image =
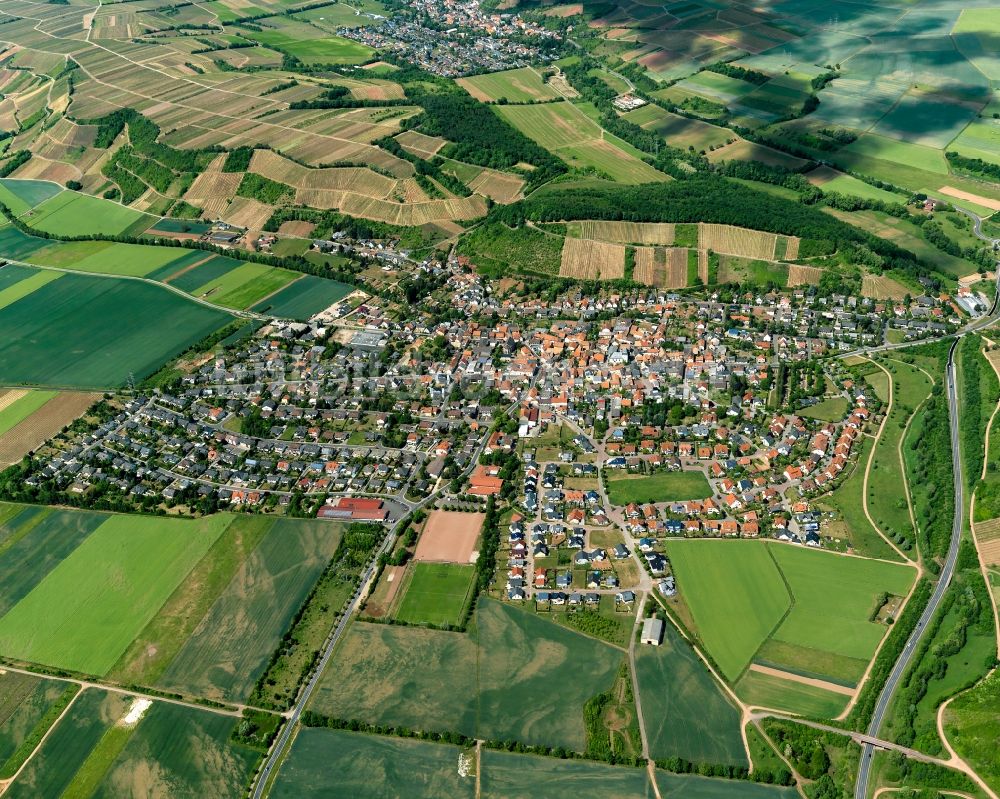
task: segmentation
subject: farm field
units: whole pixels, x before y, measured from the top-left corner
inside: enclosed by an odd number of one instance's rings
[[[723,693],[694,651],[668,621],[665,625],[665,639],[659,647],[643,646],[636,650],[636,676],[644,711],[644,717],[651,758],[681,757],[694,762],[706,762],[746,765],[747,760],[741,737],[739,712]]]
[[[53,391],[31,390],[18,390],[14,389],[6,390],[0,389],[0,438],[14,427],[39,410],[58,394]]]
[[[873,186],[859,179],[824,166],[813,170],[805,176],[808,180],[825,192],[833,192],[890,203],[899,203],[904,202],[906,198],[901,195]]]
[[[56,713],[76,687],[64,682],[7,671],[0,675],[0,775],[6,775],[19,766],[28,749],[44,729],[48,728]]]
[[[574,238],[568,236],[564,239],[559,272],[559,276],[585,280],[599,280],[620,279],[624,277],[625,261],[625,246]]]
[[[137,234],[156,221],[154,217],[119,204],[72,191],[65,191],[42,202],[24,214],[23,221],[31,227],[45,232],[69,237],[94,234],[115,235],[128,233]]]
[[[250,262],[246,262],[237,267],[191,291],[193,296],[205,299],[217,305],[235,309],[241,309],[257,303],[286,286],[298,277],[297,273],[283,269]]]
[[[34,450],[79,416],[98,399],[100,395],[77,392],[60,392],[30,391],[26,396],[15,398],[25,390],[13,389],[0,389],[0,405],[8,404],[0,414],[0,468],[19,461],[27,453]]]
[[[457,79],[457,83],[478,99],[485,102],[493,102],[504,99],[510,102],[526,102],[556,98],[560,96],[552,86],[543,82],[539,74],[531,67],[522,68]]]
[[[612,475],[607,478],[607,489],[610,502],[615,505],[623,506],[630,503],[665,502],[706,498],[712,495],[712,491],[703,473],[691,471],[662,472],[646,476],[620,475]]]
[[[252,310],[285,318],[305,320],[340,301],[355,289],[350,285],[309,275],[304,275],[255,305],[251,306]]]
[[[675,240],[676,226],[672,223],[653,223],[597,220],[581,220],[567,222],[567,235],[575,238],[595,240],[623,244],[658,245],[673,245]]]
[[[89,688],[81,693],[64,719],[60,721],[20,778],[11,786],[7,795],[18,797],[38,796],[85,795],[105,798],[127,795],[190,797],[205,796],[234,796],[244,791],[260,758],[260,752],[231,742],[229,737],[238,720],[206,711],[156,701],[142,713],[138,721],[128,724],[124,720],[133,709],[134,698]]]
[[[463,734],[563,746],[581,752],[586,744],[582,710],[586,701],[611,685],[622,659],[622,651],[529,613],[491,600],[481,600],[468,634],[377,624],[355,623],[313,697],[311,709],[332,716],[439,731],[459,731]],[[586,672],[577,672],[573,680],[562,679],[566,669],[581,661],[589,664]],[[401,683],[409,687],[404,693],[396,689]],[[515,706],[524,709],[516,714],[509,710]]]
[[[457,625],[461,622],[475,582],[475,566],[444,563],[414,562],[408,568],[408,581],[394,615],[395,619],[412,624]]]
[[[887,630],[884,625],[870,621],[879,593],[905,597],[913,582],[914,572],[906,566],[786,545],[736,541],[668,541],[667,548],[681,590],[690,608],[701,640],[728,680],[736,680],[751,661],[763,656],[766,665],[820,678],[858,678]],[[747,608],[744,614],[731,614],[732,607]],[[839,598],[835,608],[828,600],[833,594]],[[727,597],[723,607],[719,599]]]
[[[663,137],[668,145],[684,149],[692,147],[699,152],[724,145],[736,138],[736,134],[724,128],[699,120],[695,120],[669,112],[656,105],[650,104],[624,115],[625,119]]]
[[[824,689],[820,687],[752,670],[748,670],[736,685],[736,690],[741,699],[747,704],[822,718],[835,718],[845,709],[850,697],[842,693]]]
[[[0,651],[12,658],[98,675],[106,673],[225,528],[228,518],[217,516],[193,522],[134,516],[109,516],[0,619]]]
[[[5,356],[0,365],[0,382],[85,389],[121,385],[132,373],[138,380],[156,370],[162,363],[224,324],[229,317],[155,286],[134,281],[66,274],[0,309],[0,336],[5,342]]]
[[[62,187],[56,184],[45,181],[23,180],[5,178],[0,180],[0,200],[14,215],[19,215],[63,191]]]
[[[655,773],[661,799],[795,799],[800,796],[795,787],[777,787],[741,781],[715,779],[692,775],[677,775],[658,770]]]
[[[652,799],[654,794],[645,769],[616,767],[600,763],[501,752],[486,749],[482,750],[481,799],[534,799],[540,796],[566,795],[571,796],[599,795],[608,799]]]
[[[297,735],[270,795],[276,799],[293,799],[307,795],[350,796],[360,799],[378,799],[391,796],[433,799],[448,797],[471,799],[475,796],[476,780],[474,772],[466,777],[459,776],[459,758],[471,755],[458,746],[417,740],[394,738],[321,728],[305,728]]]

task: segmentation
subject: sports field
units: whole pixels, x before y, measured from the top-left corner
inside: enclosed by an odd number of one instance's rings
[[[4,342],[4,358],[0,360],[0,383],[50,385],[63,387],[100,388],[123,384],[132,373],[138,380],[156,370],[163,362],[226,323],[229,316],[192,302],[162,288],[145,283],[72,274],[64,274],[0,309],[0,336]],[[17,290],[16,284],[3,291]]]
[[[441,563],[414,562],[410,565],[407,585],[394,615],[397,620],[414,624],[457,625],[461,622],[475,582],[475,566]]]
[[[666,502],[708,498],[712,495],[712,490],[703,472],[687,471],[679,472],[662,472],[647,476],[615,475],[607,477],[607,486],[609,499],[613,505],[626,505],[630,503]]]
[[[882,591],[900,597],[908,593],[915,572],[906,566],[786,545],[744,541],[668,541],[667,549],[681,592],[690,607],[701,642],[729,680],[736,680],[751,661],[813,677],[854,684],[888,628],[870,620]]]
[[[740,733],[740,713],[722,692],[700,659],[668,621],[663,642],[659,647],[641,646],[636,650],[636,672],[651,758],[681,757],[691,761],[747,765],[747,760]]]
[[[471,799],[477,794],[474,768],[466,778],[459,774],[460,757],[470,757],[470,752],[457,746],[417,740],[394,738],[321,728],[305,728],[296,736],[288,757],[283,763],[275,786],[270,795],[276,799],[296,799],[305,795],[348,796],[358,799],[381,799],[385,797],[406,797],[410,799],[437,799],[444,797]]]
[[[411,627],[355,623],[315,692],[311,709],[332,716],[439,731],[458,731],[464,734],[565,747],[581,752],[587,744],[582,711],[587,700],[610,687],[624,655],[620,650],[529,613],[492,600],[481,600],[469,632],[462,634]],[[586,669],[575,668],[585,662]]]
[[[91,674],[105,674],[225,528],[228,518],[217,516],[191,522],[140,516],[109,516],[0,619],[0,652],[10,657]]]

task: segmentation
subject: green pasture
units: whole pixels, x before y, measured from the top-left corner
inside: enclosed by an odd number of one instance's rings
[[[45,232],[68,237],[98,234],[115,235],[146,228],[155,221],[154,217],[118,203],[71,191],[65,191],[42,202],[30,211],[22,215],[22,220],[31,227]]]
[[[641,646],[637,648],[635,664],[636,674],[651,758],[681,757],[690,761],[748,765],[741,737],[739,712],[722,691],[695,652],[670,623],[666,621],[664,641],[659,647]]]
[[[247,698],[294,616],[334,554],[341,537],[341,526],[315,520],[278,519],[236,571],[227,586],[222,590],[163,673],[157,684],[166,689],[221,700],[239,701]]]
[[[292,55],[307,64],[324,63],[343,65],[361,64],[370,59],[375,51],[366,45],[338,36],[321,36],[314,38],[300,38],[290,30],[288,32],[270,29],[241,32],[242,35],[257,41],[266,46]]]
[[[44,247],[28,258],[31,263],[80,271],[117,275],[142,277],[179,259],[188,251],[179,248],[100,241],[83,241],[79,242],[57,242]]]
[[[623,657],[621,650],[527,612],[492,600],[481,600],[468,633],[463,634],[410,627],[355,622],[313,697],[311,709],[333,716],[438,731],[458,731],[468,735],[559,746],[582,752],[586,744],[582,709],[587,700],[610,687]],[[574,669],[583,662],[587,669]]]
[[[190,301],[159,287],[136,281],[66,274],[0,310],[0,337],[4,342],[4,358],[0,360],[0,383],[85,388],[101,388],[123,384],[132,373],[138,380],[158,369],[164,362],[227,322],[228,316]]]
[[[0,411],[0,434],[9,430],[38,410],[50,400],[56,396],[57,392],[37,390],[33,391],[18,399]]]
[[[750,541],[693,541],[668,541],[666,547],[681,593],[691,610],[698,636],[727,679],[735,680],[752,659],[755,652],[780,624],[791,605],[791,595],[764,542]]]
[[[271,795],[275,799],[296,799],[305,795],[349,796],[358,799],[382,799],[386,797],[406,797],[410,799],[438,799],[442,797],[472,799],[476,793],[476,779],[473,768],[467,778],[458,774],[459,756],[470,756],[469,752],[453,745],[319,728],[304,728],[296,736],[288,757],[283,763]]]
[[[0,191],[5,196],[11,198],[24,205],[25,209],[32,208],[57,195],[63,191],[63,187],[53,182],[42,180],[3,178],[0,182]],[[20,214],[5,200],[3,201],[16,213]]]
[[[228,520],[217,515],[193,522],[141,516],[110,516],[0,619],[0,651],[10,657],[91,674],[103,674],[109,669],[221,533]]]
[[[816,180],[816,184],[826,193],[832,192],[890,203],[905,203],[906,197],[871,185],[852,176],[832,171],[823,166],[807,175],[806,178],[818,178],[822,173],[824,180]],[[831,179],[825,179],[830,174],[836,175]]]
[[[619,475],[610,474],[606,477],[608,496],[611,503],[615,505],[626,505],[631,503],[666,502],[708,498],[713,494],[705,474],[699,471],[679,471],[677,472],[660,472],[647,476]]]
[[[394,615],[397,620],[414,624],[457,625],[461,623],[476,577],[475,567],[468,564],[434,563],[414,562],[409,567],[410,575],[402,598]]]
[[[947,162],[942,151],[937,148],[911,143],[873,134],[865,134],[844,148],[841,152],[849,154],[856,154],[909,166],[928,172],[946,175],[948,171]]]

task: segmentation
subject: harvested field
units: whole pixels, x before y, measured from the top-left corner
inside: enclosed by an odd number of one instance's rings
[[[671,223],[656,223],[590,220],[584,220],[579,223],[579,238],[605,241],[624,244],[635,244],[668,246],[673,244],[675,239],[675,225]]]
[[[21,460],[23,456],[34,450],[83,413],[88,407],[99,399],[101,395],[75,392],[63,392],[44,404],[39,410],[0,435],[0,467],[5,467]]]
[[[287,221],[281,224],[278,230],[279,235],[287,236],[297,238],[306,238],[310,237],[316,225],[311,222],[292,220],[294,221]]]
[[[980,544],[979,548],[984,565],[989,566],[1000,566],[1000,539],[996,539]]]
[[[431,512],[416,547],[413,560],[419,562],[432,562],[465,564],[473,562],[477,553],[475,549],[485,517],[483,513],[468,513],[436,510]]]
[[[567,237],[564,241],[559,272],[559,276],[590,280],[601,279],[616,279],[624,276],[625,249],[624,245]]]
[[[447,144],[447,140],[441,137],[425,135],[416,131],[409,130],[399,134],[395,138],[404,149],[423,158],[428,159],[435,155]]]
[[[222,216],[228,223],[252,230],[261,230],[267,221],[274,214],[274,206],[253,199],[242,197],[235,197]]]
[[[520,198],[524,183],[522,178],[511,174],[485,169],[474,179],[468,183],[470,189],[478,193],[489,197],[497,202],[505,204],[514,202]]]
[[[722,254],[769,261],[774,259],[777,236],[775,234],[727,225],[699,223],[699,249],[710,250]]]
[[[880,300],[887,299],[903,299],[909,291],[905,286],[886,276],[864,275],[862,282],[862,296]]]
[[[660,288],[676,289],[687,287],[687,248],[636,247],[634,279],[643,284]]]
[[[984,197],[950,186],[944,186],[939,189],[940,193],[957,199],[964,200],[989,209],[993,211],[1000,211],[1000,201]]]
[[[796,236],[788,236],[787,241],[785,254],[784,256],[785,260],[794,260],[798,258],[801,239]]]
[[[702,249],[698,251],[698,272],[699,280],[705,285],[707,285],[709,281],[709,261],[707,251]]]
[[[790,264],[788,268],[788,277],[787,284],[789,288],[801,285],[818,285],[824,271],[816,267],[804,266]]]

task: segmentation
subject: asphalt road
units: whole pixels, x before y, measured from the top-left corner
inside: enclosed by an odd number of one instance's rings
[[[952,535],[947,555],[930,600],[905,646],[880,694],[870,723],[866,731],[869,736],[877,737],[892,699],[900,681],[910,665],[929,622],[936,612],[953,576],[958,554],[962,528],[964,501],[964,486],[960,452],[954,354],[960,338],[956,338],[950,349],[946,375],[947,394],[949,409],[952,457],[954,465],[954,484],[955,506]],[[874,753],[873,745],[864,743],[855,786],[854,799],[867,799],[871,767]]]

